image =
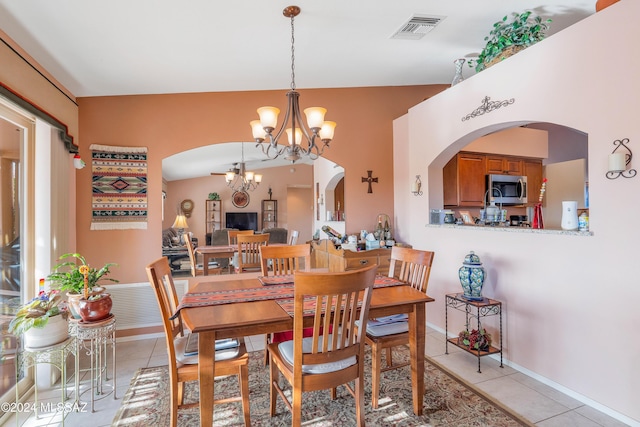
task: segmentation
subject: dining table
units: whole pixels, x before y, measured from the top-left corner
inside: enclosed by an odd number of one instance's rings
[[[213,245],[199,246],[195,248],[195,252],[201,254],[203,258],[203,273],[205,276],[209,275],[209,262],[214,259],[233,258],[235,253],[238,251],[238,244],[233,244],[231,245]],[[270,243],[269,246],[282,246],[287,244],[281,243]],[[230,274],[233,270],[233,267],[230,262],[229,269]]]
[[[209,245],[205,246],[197,246],[194,251],[201,254],[203,258],[203,273],[205,276],[209,275],[209,262],[214,259],[228,258],[232,258],[237,250],[237,245]],[[229,271],[231,272],[233,267],[229,263]]]
[[[260,273],[242,273],[233,275],[211,276],[193,285],[189,292],[184,295],[174,316],[181,315],[184,324],[191,332],[198,334],[199,369],[200,425],[210,427],[213,423],[214,382],[215,362],[214,342],[219,339],[265,334],[293,329],[293,305],[294,285],[292,275],[289,281],[285,279],[263,285]],[[414,414],[419,415],[423,413],[426,312],[426,304],[434,299],[404,283],[385,276],[377,276],[371,299],[369,317],[373,318],[402,313],[408,313],[412,396]],[[311,326],[313,321],[311,316],[305,323]]]

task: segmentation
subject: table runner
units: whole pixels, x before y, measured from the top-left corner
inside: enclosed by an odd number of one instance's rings
[[[147,229],[147,147],[130,147],[110,146],[93,144],[89,147],[92,151],[92,220],[90,230],[134,229]]]
[[[294,293],[294,284],[290,282],[286,283],[260,286],[255,288],[219,290],[203,292],[188,292],[182,298],[180,303],[171,319],[176,318],[180,311],[185,308],[201,307],[214,305],[252,301],[271,300],[283,300],[283,304],[287,304],[287,300],[293,301]],[[384,276],[376,276],[374,284],[374,288],[402,285],[406,283],[397,279]]]

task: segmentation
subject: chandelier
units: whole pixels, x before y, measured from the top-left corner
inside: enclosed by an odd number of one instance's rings
[[[321,156],[324,150],[332,140],[336,123],[323,120],[327,109],[320,107],[311,107],[304,110],[307,120],[308,129],[304,124],[301,118],[299,103],[299,94],[296,90],[295,80],[294,17],[300,13],[301,9],[297,6],[288,6],[283,11],[283,15],[291,19],[291,89],[287,93],[288,105],[284,120],[279,130],[274,134],[277,124],[277,119],[280,111],[277,107],[267,106],[256,109],[261,119],[250,122],[254,139],[268,158],[274,159],[281,155],[293,163],[305,155],[314,160]],[[279,147],[278,142],[285,131],[290,142]],[[304,147],[302,143],[303,135],[305,139]],[[322,146],[317,145],[321,140]]]
[[[235,168],[225,173],[225,178],[227,185],[235,191],[253,191],[258,187],[262,180],[262,175],[251,172],[245,170],[244,153],[244,143],[241,143],[242,149],[241,162],[236,164]]]

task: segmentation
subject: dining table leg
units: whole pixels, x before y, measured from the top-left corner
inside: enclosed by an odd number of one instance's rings
[[[213,425],[213,414],[215,367],[215,332],[203,332],[199,333],[198,348],[199,355],[198,360],[198,365],[200,412],[200,425],[209,427]]]
[[[424,378],[425,346],[425,324],[426,320],[425,307],[424,303],[414,304],[414,310],[409,315],[409,330],[414,332],[409,334],[410,353],[412,380],[412,386],[413,408],[415,415],[421,416],[423,411],[423,402],[425,382]]]

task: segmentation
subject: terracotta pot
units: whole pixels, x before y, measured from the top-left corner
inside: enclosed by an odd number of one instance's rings
[[[596,6],[596,12],[597,12],[613,4],[618,2],[620,0],[597,0],[596,3],[595,8]]]
[[[79,306],[79,302],[83,297],[83,293],[75,293],[67,292],[67,299],[69,306],[71,315],[76,319],[81,319],[80,311]],[[107,289],[103,287],[97,287],[97,286],[92,289],[92,292],[88,295],[94,295],[102,293]]]
[[[79,313],[83,321],[88,322],[92,322],[102,320],[109,316],[112,305],[112,299],[108,293],[103,293],[99,299],[93,300],[89,300],[82,298],[79,301]]]

